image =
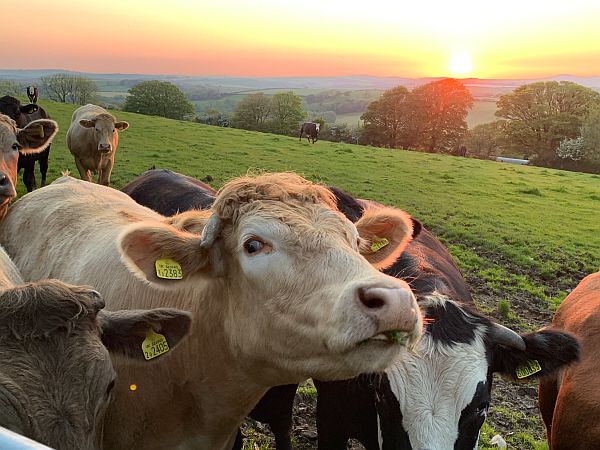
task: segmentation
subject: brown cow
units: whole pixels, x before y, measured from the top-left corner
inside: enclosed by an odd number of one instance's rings
[[[119,131],[125,131],[129,126],[128,122],[116,121],[115,117],[99,106],[91,104],[87,104],[74,111],[69,129],[67,133],[67,145],[74,159],[82,180],[92,181],[91,172],[98,173],[98,183],[108,186],[114,162],[114,157],[119,143]]]
[[[44,119],[31,122],[21,129],[17,128],[16,122],[7,116],[0,113],[0,220],[6,214],[10,200],[16,196],[16,188],[19,154],[30,154],[42,152],[51,141],[58,131],[58,127],[57,123],[51,120]]]
[[[583,450],[600,448],[600,390],[596,384],[600,371],[600,271],[584,278],[560,305],[552,321],[552,327],[573,333],[580,339],[582,350],[580,363],[562,371],[558,375],[542,380],[539,389],[539,398],[540,408],[546,427],[549,446],[551,450]]]
[[[4,251],[0,249],[0,425],[57,449],[72,450],[76,449],[91,450],[101,448],[103,417],[109,402],[116,375],[107,350],[125,355],[129,358],[143,360],[141,346],[149,327],[166,336],[169,345],[173,348],[189,329],[190,318],[188,313],[170,309],[147,311],[99,311],[105,304],[98,293],[90,288],[68,285],[57,280],[46,280],[24,284],[18,271]]]
[[[327,379],[349,378],[363,372],[380,371],[417,344],[423,325],[415,299],[407,284],[376,270],[393,263],[410,239],[413,225],[405,213],[383,209],[366,212],[355,226],[336,209],[334,196],[326,189],[290,173],[238,178],[223,186],[210,210],[189,212],[169,219],[137,204],[123,192],[65,177],[17,202],[0,227],[0,238],[24,275],[36,280],[52,274],[72,283],[89,283],[100,288],[112,308],[136,308],[160,305],[191,309],[194,319],[193,337],[187,339],[179,352],[151,372],[144,367],[117,359],[117,396],[106,418],[105,447],[112,449],[202,448],[214,450],[231,448],[239,424],[270,385],[298,382],[312,376]],[[138,385],[137,392],[128,392],[127,387],[132,381]]]

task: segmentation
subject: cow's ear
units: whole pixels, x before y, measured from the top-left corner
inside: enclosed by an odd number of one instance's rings
[[[159,309],[143,310],[99,311],[98,316],[102,331],[102,341],[110,352],[124,355],[130,358],[142,360],[146,359],[141,345],[149,334],[157,333],[163,335],[170,351],[177,346],[180,342],[189,332],[191,324],[191,313],[177,309],[167,308],[157,308]],[[165,350],[164,345],[158,351]]]
[[[544,329],[537,332],[520,335],[525,343],[525,350],[503,345],[495,345],[492,363],[492,370],[514,380],[525,379],[530,379],[549,375],[566,366],[579,360],[580,354],[580,346],[577,339],[571,334],[561,331],[550,329]]]
[[[80,125],[85,128],[92,128],[95,126],[95,122],[93,120],[81,119],[79,122]]]
[[[38,111],[39,107],[35,104],[28,104],[20,107],[20,112],[26,114],[31,114],[37,111]]]
[[[123,131],[129,128],[129,123],[124,121],[120,121],[115,123],[115,128],[119,130],[119,131]]]
[[[24,154],[29,154],[38,153],[44,150],[52,140],[58,131],[58,124],[54,121],[46,119],[42,119],[33,121],[26,125],[26,127],[17,131],[17,139],[23,148],[19,151]]]
[[[361,238],[360,252],[376,269],[382,270],[392,265],[400,255],[412,238],[413,229],[413,225],[409,215],[403,211],[393,208],[380,207],[376,208],[367,208],[360,219],[355,223]]]
[[[123,261],[132,272],[140,278],[150,283],[164,287],[177,288],[200,275],[211,275],[210,248],[203,247],[203,241],[200,235],[178,230],[167,223],[155,222],[138,222],[125,229],[118,239],[118,245]]]

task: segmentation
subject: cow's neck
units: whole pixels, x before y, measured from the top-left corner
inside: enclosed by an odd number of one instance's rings
[[[191,335],[170,355],[153,363],[132,363],[119,358],[115,361],[118,375],[118,384],[115,393],[115,407],[110,410],[107,419],[105,448],[166,448],[184,438],[181,448],[230,449],[238,426],[268,388],[253,382],[247,370],[245,361],[238,359],[231,351],[228,338],[224,333],[224,322],[227,300],[216,297],[224,290],[208,287],[205,297],[196,302],[189,298],[190,293],[181,293],[183,298],[171,300],[170,306],[181,307],[185,304],[198,306],[194,313]],[[114,433],[127,429],[131,437],[127,443],[121,439],[113,441]],[[135,404],[144,404],[138,409]],[[135,384],[135,392],[130,389]],[[128,410],[127,417],[122,416]]]

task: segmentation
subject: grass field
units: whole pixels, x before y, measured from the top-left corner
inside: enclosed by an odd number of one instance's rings
[[[501,309],[504,323],[526,330],[542,325],[566,294],[587,274],[600,268],[600,234],[598,230],[600,203],[600,176],[447,156],[333,143],[320,141],[315,145],[287,137],[137,115],[117,111],[117,119],[130,121],[130,129],[122,133],[112,178],[113,187],[119,188],[151,166],[167,168],[200,178],[211,174],[215,188],[230,178],[252,169],[276,171],[293,170],[315,181],[336,185],[356,195],[405,209],[434,231],[449,248],[474,290],[476,299],[491,298],[505,300]],[[73,160],[66,147],[65,136],[74,106],[39,101],[62,128],[50,152],[50,181],[66,169],[78,177]],[[529,443],[525,426],[525,436],[513,448],[539,448],[540,443]],[[494,303],[479,302],[484,312],[499,315]],[[490,426],[481,441],[485,444],[489,440]],[[25,192],[19,180],[19,195]]]

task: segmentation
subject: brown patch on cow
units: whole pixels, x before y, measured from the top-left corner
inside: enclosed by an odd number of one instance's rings
[[[202,234],[203,230],[211,215],[211,211],[194,210],[190,210],[167,218],[165,222],[179,230],[197,234]]]

